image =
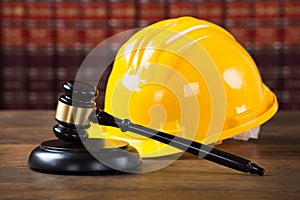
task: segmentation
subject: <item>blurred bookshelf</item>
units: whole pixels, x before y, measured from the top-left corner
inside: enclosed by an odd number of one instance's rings
[[[86,56],[94,47],[107,38],[122,31],[146,26],[150,24],[164,19],[178,17],[187,15],[213,22],[223,27],[232,33],[235,37],[249,52],[256,62],[264,81],[277,95],[280,105],[280,109],[291,110],[300,110],[300,0],[294,0],[198,0],[50,0],[1,0],[1,24],[0,28],[1,40],[0,58],[1,62],[0,73],[1,80],[0,85],[1,92],[0,101],[0,109],[55,109],[57,98],[61,92],[61,85],[64,81],[74,79],[78,69]],[[110,70],[108,69],[100,81],[100,92],[104,93],[106,83]],[[103,97],[98,100],[99,107],[103,107]]]

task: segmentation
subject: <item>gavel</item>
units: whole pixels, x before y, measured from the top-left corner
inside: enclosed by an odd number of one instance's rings
[[[53,129],[56,136],[59,140],[53,140],[44,142],[32,152],[29,158],[29,165],[32,169],[44,172],[55,173],[87,173],[108,172],[116,169],[120,171],[128,169],[137,169],[141,167],[142,162],[137,151],[126,142],[116,140],[98,139],[90,140],[86,131],[90,126],[90,122],[98,123],[100,125],[109,126],[121,129],[124,132],[129,131],[133,133],[141,135],[171,146],[191,154],[199,158],[202,158],[210,161],[242,172],[254,174],[263,175],[265,170],[259,166],[246,159],[241,157],[198,142],[159,131],[133,123],[128,119],[120,119],[102,110],[96,108],[95,99],[98,94],[97,88],[85,82],[77,81],[69,81],[63,84],[63,88],[66,94],[61,96],[58,101],[57,109],[55,118],[58,123]],[[104,161],[103,163],[94,158],[84,146],[87,145],[97,153],[101,154]],[[113,168],[106,164],[112,164]]]

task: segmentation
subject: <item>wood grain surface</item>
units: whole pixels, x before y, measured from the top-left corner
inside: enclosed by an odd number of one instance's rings
[[[198,159],[190,155],[186,154],[165,168],[153,172],[141,174],[128,174],[92,176],[55,175],[38,173],[27,168],[27,162],[30,151],[43,141],[56,138],[52,133],[52,126],[56,124],[54,117],[54,111],[0,111],[0,126],[1,130],[0,151],[0,199],[65,199],[141,199],[193,199],[300,199],[300,162],[299,158],[300,148],[299,144],[300,134],[300,112],[280,112],[262,127],[259,140],[251,140],[247,142],[228,140],[217,146],[217,148],[242,156],[260,165],[266,169],[265,176],[261,176],[245,174],[226,168],[202,159]]]

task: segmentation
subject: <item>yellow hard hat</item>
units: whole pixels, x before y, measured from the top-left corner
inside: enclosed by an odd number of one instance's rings
[[[270,118],[277,112],[278,104],[275,95],[263,83],[258,70],[252,58],[242,46],[236,41],[232,35],[222,28],[212,23],[190,17],[182,17],[174,19],[164,20],[144,28],[132,36],[120,49],[116,57],[112,71],[107,84],[105,100],[105,111],[119,118],[129,118],[132,122],[207,144],[216,143],[225,139],[232,137],[259,126]],[[118,129],[109,127],[100,127],[94,124],[89,131],[91,132],[102,129],[103,137],[128,141],[133,146],[138,149],[142,157],[161,156],[180,152],[176,149],[147,138],[142,137],[132,133],[125,133]]]

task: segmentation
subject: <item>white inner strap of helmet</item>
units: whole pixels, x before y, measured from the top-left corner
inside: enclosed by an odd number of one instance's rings
[[[250,139],[258,139],[259,134],[260,130],[260,126],[258,126],[250,130],[240,134],[233,137],[233,139],[245,141],[248,141]]]

